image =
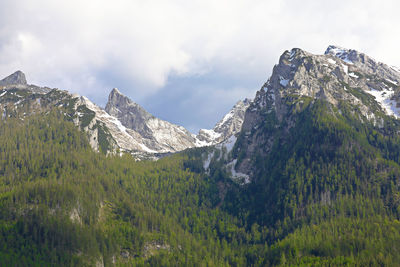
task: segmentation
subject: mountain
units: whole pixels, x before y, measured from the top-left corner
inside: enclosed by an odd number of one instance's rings
[[[0,86],[19,85],[23,85],[21,86],[27,85],[27,80],[26,82],[25,74],[20,71],[16,71],[16,72],[1,80],[0,82]]]
[[[180,151],[192,147],[196,146],[196,138],[183,127],[167,122],[155,117],[146,111],[139,105],[130,100],[129,98],[121,94],[115,87],[111,92],[109,96],[105,111],[119,120],[123,126],[136,132],[141,136],[141,142],[147,147],[149,151],[153,151],[159,153],[163,153]]]
[[[238,102],[222,121],[217,124],[213,130],[202,130],[198,136],[193,135],[183,127],[168,122],[155,117],[146,111],[142,107],[123,95],[116,88],[111,91],[105,110],[93,103],[88,98],[57,89],[28,85],[25,76],[20,70],[0,81],[2,91],[0,101],[4,110],[3,116],[11,116],[11,111],[16,116],[23,106],[22,116],[26,116],[31,113],[47,111],[52,108],[63,108],[75,125],[87,133],[92,147],[96,151],[101,151],[105,153],[126,152],[133,154],[137,159],[156,159],[164,154],[178,152],[188,148],[213,145],[221,142],[238,133],[240,129],[245,109],[250,101]],[[203,133],[214,133],[214,139]]]
[[[0,90],[13,89],[17,89],[28,90],[37,93],[46,93],[50,92],[51,89],[47,87],[41,87],[33,85],[28,84],[24,73],[20,71],[17,71],[12,74],[8,76],[1,80],[0,81]]]
[[[315,55],[296,48],[282,54],[270,77],[251,102],[237,104],[212,130],[200,132],[197,138],[177,126],[157,119],[115,89],[111,93],[105,111],[86,98],[56,89],[48,89],[26,84],[19,74],[3,83],[0,93],[0,192],[0,264],[7,266],[278,266],[397,266],[400,261],[400,122],[398,117],[400,73],[394,68],[379,62],[357,51],[330,45],[324,55]],[[145,149],[172,149],[173,143],[160,142],[159,133],[167,133],[185,140],[195,140],[193,146],[179,153],[161,155]],[[161,158],[156,161],[137,160],[147,158]],[[199,141],[209,145],[197,147]]]
[[[358,51],[330,45],[323,55],[315,55],[297,48],[285,52],[280,56],[278,64],[274,66],[271,76],[257,93],[255,98],[246,111],[241,131],[236,140],[226,141],[206,151],[200,151],[204,170],[218,183],[221,202],[218,207],[240,218],[248,225],[262,225],[267,227],[265,240],[274,244],[265,257],[265,265],[365,265],[392,265],[397,251],[385,246],[379,248],[366,240],[374,233],[372,225],[392,225],[394,231],[400,230],[397,221],[400,217],[400,141],[399,98],[400,72],[395,68],[379,62]],[[393,241],[389,236],[392,231],[386,229],[376,242],[382,244]],[[387,224],[382,222],[379,218],[387,218]],[[358,230],[357,238],[351,239]],[[381,252],[386,258],[377,256]],[[366,254],[375,256],[363,258]],[[350,245],[354,241],[357,245]]]
[[[257,93],[254,100],[247,109],[244,118],[241,134],[234,151],[231,160],[235,160],[235,171],[243,173],[252,177],[258,170],[254,163],[256,157],[266,158],[278,141],[288,134],[298,123],[297,117],[306,106],[312,105],[320,100],[329,104],[332,113],[341,114],[345,104],[354,109],[352,113],[357,116],[360,121],[365,123],[370,122],[379,129],[384,128],[386,116],[391,115],[398,119],[399,113],[400,73],[394,68],[374,60],[363,53],[334,46],[329,46],[324,55],[314,55],[300,49],[295,48],[282,54],[269,79]],[[279,131],[281,136],[276,135]],[[266,131],[266,127],[271,130]]]
[[[238,101],[230,111],[215,125],[213,129],[210,130],[206,129],[201,129],[198,133],[197,138],[200,142],[205,144],[212,145],[220,143],[228,139],[232,136],[240,132],[243,122],[245,112],[252,100],[246,99]]]

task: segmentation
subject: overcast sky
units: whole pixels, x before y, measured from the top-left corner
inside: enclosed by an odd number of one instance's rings
[[[298,47],[316,54],[322,54],[330,43],[358,50],[391,65],[400,66],[399,42],[400,38],[400,1],[367,1],[280,0],[269,1],[247,0],[69,0],[0,0],[0,76],[4,77],[17,70],[22,70],[26,75],[29,83],[55,87],[84,95],[104,108],[110,90],[115,87],[156,116],[184,126],[194,133],[200,128],[211,128],[241,98],[254,97],[255,93],[269,77],[273,66],[285,50]]]

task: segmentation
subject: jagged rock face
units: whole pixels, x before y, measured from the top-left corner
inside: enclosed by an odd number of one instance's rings
[[[105,153],[115,151],[119,147],[107,128],[114,129],[101,120],[96,119],[100,116],[87,107],[90,106],[84,98],[77,95],[73,95],[66,91],[54,89],[43,88],[31,85],[25,87],[13,86],[8,86],[4,89],[0,91],[0,113],[2,118],[10,117],[19,118],[23,121],[25,117],[35,114],[40,114],[48,112],[52,109],[56,108],[64,115],[66,120],[73,122],[77,127],[86,132],[91,146],[96,151],[104,151]],[[29,90],[33,88],[35,90]]]
[[[16,72],[1,80],[0,82],[0,86],[19,85],[27,85],[27,82],[24,73],[20,71],[16,71]]]
[[[216,144],[222,142],[232,136],[240,132],[242,127],[244,117],[246,109],[247,109],[251,102],[249,99],[245,99],[242,101],[238,101],[232,109],[224,116],[222,120],[219,121],[212,130],[202,129],[198,133],[197,138],[200,142],[204,142],[208,144]]]
[[[109,95],[107,104],[105,108],[106,112],[115,117],[119,119],[124,126],[134,130],[146,138],[150,138],[152,133],[150,128],[147,126],[146,122],[155,117],[146,111],[139,105],[130,100],[129,98],[121,94],[118,89],[114,88]]]
[[[325,52],[325,55],[331,55],[342,60],[347,63],[355,66],[360,70],[365,73],[372,75],[378,75],[382,78],[392,80],[398,79],[399,75],[399,71],[395,68],[387,65],[383,63],[379,62],[368,56],[355,50],[342,48],[337,46],[330,45]]]
[[[158,153],[163,153],[180,151],[195,146],[196,140],[194,136],[183,127],[162,120],[155,117],[146,111],[139,105],[130,100],[129,98],[121,94],[117,89],[113,89],[109,96],[108,102],[105,109],[109,114],[117,118],[121,121],[122,125],[137,132],[141,137],[143,143],[151,150]]]
[[[283,53],[270,78],[256,95],[254,100],[247,109],[242,127],[241,135],[231,160],[241,154],[240,162],[235,166],[235,170],[248,175],[252,177],[255,171],[254,162],[255,157],[266,157],[275,142],[274,135],[265,130],[265,125],[275,120],[285,127],[284,131],[289,132],[290,128],[296,123],[294,117],[296,110],[301,110],[302,105],[306,100],[312,103],[318,98],[326,101],[340,112],[341,104],[346,103],[354,108],[354,112],[362,122],[371,122],[377,127],[383,127],[384,117],[388,115],[393,115],[398,118],[400,114],[399,104],[400,94],[400,73],[394,68],[378,62],[363,54],[356,51],[330,46],[324,55],[314,55],[297,48]]]
[[[85,97],[71,94],[65,91],[27,84],[24,74],[19,71],[2,80],[2,86],[0,86],[0,110],[3,118],[9,116],[24,117],[34,113],[47,112],[50,108],[58,107],[64,115],[83,131],[87,133],[91,147],[96,151],[101,151],[105,153],[126,152],[132,153],[137,159],[157,159],[161,154],[181,151],[188,148],[210,145],[220,143],[240,131],[245,110],[249,104],[248,100],[238,102],[232,110],[211,130],[202,130],[214,133],[218,137],[205,139],[192,134],[183,127],[158,119],[115,89],[110,93],[108,102],[105,111]]]
[[[246,109],[251,102],[247,99],[238,102],[228,114],[211,130],[201,129],[198,136],[193,135],[183,127],[164,121],[155,117],[146,111],[139,105],[130,100],[129,98],[120,93],[117,89],[113,89],[110,94],[105,110],[112,116],[116,117],[126,128],[133,130],[140,135],[143,143],[147,147],[152,151],[159,153],[174,152],[193,147],[206,146],[219,143],[227,139],[240,131]]]
[[[4,90],[9,89],[9,90],[16,89],[28,90],[34,93],[40,94],[44,94],[48,93],[53,89],[46,87],[41,87],[33,85],[27,84],[26,78],[24,73],[20,71],[16,71],[16,72],[8,76],[0,81],[0,90]]]

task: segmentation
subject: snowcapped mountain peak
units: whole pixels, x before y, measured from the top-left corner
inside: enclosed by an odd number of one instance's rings
[[[357,59],[357,57],[359,53],[355,50],[347,49],[339,46],[329,45],[324,54],[327,55],[331,55],[338,58],[342,59],[345,62],[349,64],[353,64],[355,59]]]
[[[335,54],[349,52],[350,50],[340,46],[334,45],[329,45],[324,54],[326,55],[329,54]]]

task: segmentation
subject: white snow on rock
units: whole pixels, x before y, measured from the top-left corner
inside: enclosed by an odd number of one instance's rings
[[[335,46],[329,46],[326,52],[327,53],[339,58],[345,62],[349,64],[353,64],[353,62],[349,59],[348,55],[350,51],[347,49],[341,47]]]
[[[238,159],[234,159],[234,160],[226,165],[227,169],[230,173],[231,174],[231,178],[236,181],[243,185],[243,184],[247,184],[250,183],[250,179],[249,175],[243,173],[237,172],[236,173],[235,167],[237,160]]]
[[[330,58],[327,59],[329,63],[334,64],[336,64],[336,61]]]
[[[0,97],[4,96],[7,92],[6,89],[4,92],[0,94]]]
[[[352,72],[351,71],[348,75],[353,78],[359,78],[359,76]]]
[[[392,96],[394,92],[390,90],[385,90],[379,91],[371,88],[371,90],[367,91],[366,92],[374,96],[377,102],[381,105],[388,115],[392,115],[399,119],[400,116],[400,109],[396,107],[396,103],[395,101],[390,99]]]
[[[390,68],[397,72],[400,72],[400,68],[399,68],[395,66],[390,66]]]
[[[211,129],[212,130],[206,129],[202,129],[202,131],[206,134],[212,139],[216,139],[220,137],[221,135],[221,133],[218,133]],[[230,116],[229,112],[224,118],[224,120],[226,119],[229,114]]]
[[[222,125],[227,122],[227,121],[233,117],[234,113],[234,112],[232,109],[230,112],[226,114],[222,120],[223,121],[221,121],[216,125],[217,127]],[[214,138],[218,138],[221,134],[216,133],[212,130],[210,130],[202,129],[205,131],[213,131],[215,135],[216,134],[219,135]]]
[[[143,144],[139,144],[142,149],[146,152],[151,153],[156,153],[158,152],[149,148]]]
[[[207,158],[203,164],[204,171],[205,170],[207,171],[210,165],[212,159],[214,155],[214,150],[213,152],[207,155]]]
[[[387,80],[390,84],[391,83],[395,85],[399,85],[398,84],[397,82],[390,79],[386,79],[386,82]]]
[[[140,150],[151,153],[156,153],[157,151],[152,150],[143,143],[138,139],[134,137],[139,135],[132,129],[128,129],[115,117],[110,115],[104,110],[99,107],[92,102],[86,97],[82,96],[84,97],[80,97],[80,101],[78,101],[78,104],[83,104],[89,109],[95,112],[95,117],[93,120],[94,122],[99,121],[103,122],[117,143],[120,148],[124,150],[130,150],[135,151]]]
[[[348,66],[344,64],[342,64],[343,69],[346,74],[348,74]]]

